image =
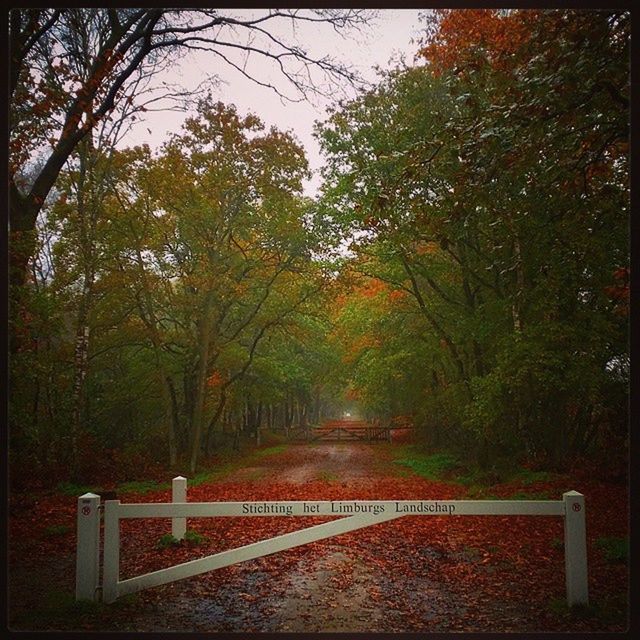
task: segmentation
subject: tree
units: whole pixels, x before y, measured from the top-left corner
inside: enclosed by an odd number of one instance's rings
[[[626,330],[612,306],[614,273],[624,273],[628,260],[626,226],[628,207],[627,161],[628,15],[603,12],[444,12],[425,51],[429,64],[387,74],[375,89],[340,107],[318,131],[329,160],[317,224],[351,234],[359,272],[388,284],[400,295],[406,295],[425,320],[424,339],[442,344],[443,377],[434,376],[442,393],[451,385],[460,389],[452,417],[475,435],[482,459],[490,441],[551,459],[582,452],[602,432],[602,389],[611,387],[610,361],[624,360]],[[370,358],[367,371],[375,371]]]
[[[307,164],[303,152],[290,135],[272,129],[263,133],[263,125],[254,115],[240,117],[234,108],[204,100],[200,103],[197,115],[185,121],[184,131],[168,142],[159,157],[152,157],[146,148],[119,153],[118,168],[110,198],[109,241],[111,256],[108,277],[117,287],[126,282],[127,297],[140,320],[153,350],[163,391],[165,423],[174,462],[179,449],[189,446],[192,468],[197,464],[204,438],[219,420],[232,389],[249,373],[263,340],[301,311],[312,294],[318,291],[320,270],[308,265],[313,241],[302,223],[307,205],[300,195]],[[183,381],[178,383],[175,376],[182,370]]]
[[[231,13],[218,10],[132,9],[13,9],[10,14],[10,146],[11,150],[9,183],[12,262],[12,284],[21,285],[24,281],[27,262],[34,254],[36,218],[64,165],[78,145],[97,124],[119,112],[135,113],[130,107],[153,76],[173,62],[175,56],[189,50],[205,50],[259,84],[266,84],[250,68],[239,62],[234,53],[264,57],[272,62],[300,98],[326,89],[320,82],[353,81],[356,77],[349,69],[327,57],[313,58],[302,48],[270,33],[269,26],[285,19],[292,23],[315,22],[338,30],[363,24],[368,14],[360,10],[269,10],[253,18],[234,17]],[[34,179],[28,182],[24,180],[25,167],[32,159],[35,152],[46,158]],[[233,35],[239,32],[246,34],[244,42]],[[275,91],[285,96],[276,86]]]

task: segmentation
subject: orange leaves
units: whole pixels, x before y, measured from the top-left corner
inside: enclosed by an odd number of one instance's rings
[[[615,279],[624,283],[628,286],[630,271],[628,267],[620,267],[615,270],[613,275]]]
[[[364,224],[365,228],[372,229],[377,229],[382,224],[382,220],[380,218],[370,215],[372,216],[367,216],[364,220]]]
[[[565,597],[561,517],[492,516],[407,516],[201,575],[173,585],[141,592],[126,624],[140,625],[168,597],[173,605],[164,609],[162,623],[171,629],[194,625],[204,617],[208,631],[218,630],[221,619],[212,606],[205,615],[194,611],[193,602],[214,597],[225,622],[234,623],[233,612],[241,610],[250,620],[237,622],[236,631],[249,623],[264,631],[282,630],[276,617],[262,605],[296,605],[293,611],[314,626],[329,622],[337,611],[350,620],[359,620],[364,631],[374,622],[378,631],[548,631],[621,631],[626,623],[625,615],[612,608],[609,623],[592,616],[554,615],[548,602]],[[456,482],[433,481],[410,474],[399,475],[400,465],[392,464],[385,447],[351,444],[346,446],[290,447],[282,453],[260,458],[261,476],[250,479],[245,458],[232,474],[188,488],[188,502],[466,499],[469,489]],[[126,578],[325,522],[327,517],[191,518],[187,526],[205,537],[201,545],[158,548],[159,538],[171,531],[168,519],[128,519],[121,523],[121,576]],[[601,537],[628,536],[628,488],[620,483],[602,483],[584,471],[543,481],[494,484],[473,499],[511,499],[515,492],[536,499],[542,491],[555,500],[574,483],[587,497],[587,541],[589,557],[589,586],[595,602],[608,602],[627,593],[628,565],[609,562],[596,542]],[[51,566],[68,566],[64,559],[75,552],[76,498],[48,492],[13,493],[9,508],[10,579],[43,580]],[[170,488],[146,493],[117,491],[124,503],[170,502]],[[123,627],[117,608],[82,617],[103,630]],[[385,613],[380,619],[369,616],[372,605]],[[171,476],[166,468],[157,478],[164,483]],[[104,467],[104,456],[93,471],[99,474]],[[208,468],[221,467],[219,458]],[[325,479],[333,473],[340,481]]]
[[[411,428],[414,426],[413,417],[410,415],[395,415],[391,417],[391,422],[395,427],[404,428]]]
[[[597,177],[605,178],[609,178],[613,172],[613,168],[611,164],[606,163],[602,162],[589,164],[586,168],[585,172],[586,178],[590,181]]]
[[[406,300],[408,294],[404,291],[400,290],[394,290],[389,293],[388,298],[391,303],[397,303]]]
[[[439,250],[439,244],[433,241],[429,241],[429,242],[417,244],[415,251],[419,255],[432,255],[436,254]]]
[[[616,282],[612,285],[604,287],[604,292],[614,303],[614,307],[613,311],[618,315],[627,316],[629,312],[630,293],[629,288],[629,269],[626,267],[620,267],[614,271],[613,276]]]
[[[482,44],[483,39],[495,35],[497,17],[494,11],[485,9],[476,9],[470,10],[464,9],[462,10],[443,10],[439,12],[441,20],[438,31],[432,41],[420,51],[421,55],[428,59],[433,69],[438,73],[454,68],[460,63],[462,58],[474,44]]]
[[[427,59],[436,74],[449,70],[463,67],[476,61],[478,54],[497,67],[504,68],[510,64],[512,55],[528,38],[528,24],[535,12],[515,11],[507,15],[500,15],[496,10],[488,9],[439,10],[440,24],[434,38],[418,53]]]
[[[359,389],[350,387],[346,392],[345,394],[345,398],[350,401],[356,401],[360,399],[362,395],[361,391]]]
[[[222,374],[218,370],[214,370],[214,371],[207,379],[207,383],[206,383],[209,388],[216,388],[222,385],[224,381]]]
[[[371,335],[365,334],[354,339],[350,344],[343,358],[343,362],[346,364],[351,364],[356,361],[363,351],[367,349],[379,347],[381,343],[379,339]]]
[[[371,278],[365,285],[356,289],[355,293],[363,297],[368,298],[373,298],[379,294],[388,291],[388,286],[384,282],[376,278]]]

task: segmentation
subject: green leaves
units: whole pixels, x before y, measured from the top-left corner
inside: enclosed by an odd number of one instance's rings
[[[365,399],[378,409],[399,402],[398,411],[417,411],[424,425],[447,424],[469,430],[477,439],[486,436],[515,450],[538,448],[553,458],[560,449],[582,450],[596,436],[593,421],[603,408],[610,350],[625,351],[626,329],[622,322],[624,289],[611,284],[617,265],[627,265],[627,174],[625,109],[628,67],[620,56],[629,42],[625,16],[588,12],[479,12],[475,22],[465,11],[447,13],[427,50],[431,64],[386,74],[377,87],[336,111],[317,131],[328,158],[320,210],[325,227],[330,225],[349,237],[354,270],[385,282],[404,304],[390,307],[378,300],[366,300],[368,319],[359,326],[350,323],[351,309],[347,304],[340,320],[356,346],[374,331],[381,345],[363,351],[352,379]],[[397,381],[413,391],[400,401],[397,389],[385,384],[386,373],[413,371],[411,362],[422,363],[422,371]],[[399,368],[388,354],[406,354]],[[608,91],[595,77],[611,78]],[[461,394],[450,394],[449,386],[461,389]]]

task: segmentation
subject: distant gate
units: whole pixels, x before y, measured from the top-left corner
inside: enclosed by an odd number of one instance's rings
[[[100,590],[104,602],[111,603],[120,596],[206,572],[408,515],[434,516],[495,515],[522,515],[561,516],[564,520],[564,541],[567,602],[571,605],[588,603],[587,564],[584,496],[574,491],[566,492],[560,501],[438,500],[356,501],[232,502],[186,503],[186,478],[178,477],[173,480],[172,503],[123,504],[118,500],[107,500],[104,505],[104,555],[101,588],[100,583],[100,521],[102,509],[99,496],[89,493],[78,497],[77,531],[76,599],[99,600]],[[120,520],[130,518],[172,518],[172,534],[179,539],[184,537],[186,517],[253,517],[274,516],[344,516],[339,519],[124,580],[119,577]]]
[[[390,441],[391,437],[391,430],[389,426],[383,426],[364,421],[350,420],[335,420],[328,421],[319,426],[314,428],[311,433],[311,441],[365,441],[369,442],[384,441]]]
[[[287,436],[290,441],[299,442],[347,442],[351,441],[370,442],[380,442],[391,441],[393,431],[399,431],[404,433],[413,429],[412,425],[408,424],[404,421],[393,420],[389,423],[384,425],[376,420],[372,422],[352,419],[337,419],[326,421],[317,426],[308,425],[288,428]]]

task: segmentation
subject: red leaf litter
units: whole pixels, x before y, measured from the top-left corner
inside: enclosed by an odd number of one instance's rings
[[[60,615],[53,604],[42,610],[42,602],[56,601],[46,589],[55,575],[58,587],[68,598],[59,606],[67,612],[75,586],[76,498],[52,494],[11,497],[9,550],[10,626],[16,630],[39,629],[254,631],[519,632],[528,631],[619,632],[627,629],[628,563],[607,558],[599,539],[628,537],[628,489],[624,484],[597,482],[594,478],[556,475],[553,480],[525,485],[515,483],[495,485],[486,492],[503,499],[517,492],[560,499],[563,492],[575,489],[586,495],[590,607],[578,612],[565,609],[563,518],[532,516],[408,516],[138,593],[111,605],[98,605],[85,614],[81,626],[73,615]],[[467,498],[467,489],[458,483],[426,480],[391,462],[387,445],[293,445],[284,452],[261,459],[258,467],[243,468],[225,478],[188,488],[188,501],[351,500],[443,500]],[[331,517],[264,517],[189,518],[186,526],[204,537],[202,543],[159,548],[158,541],[172,529],[169,519],[133,519],[121,521],[120,579],[127,578],[328,521]],[[170,502],[170,490],[141,494],[119,494],[121,502]]]

